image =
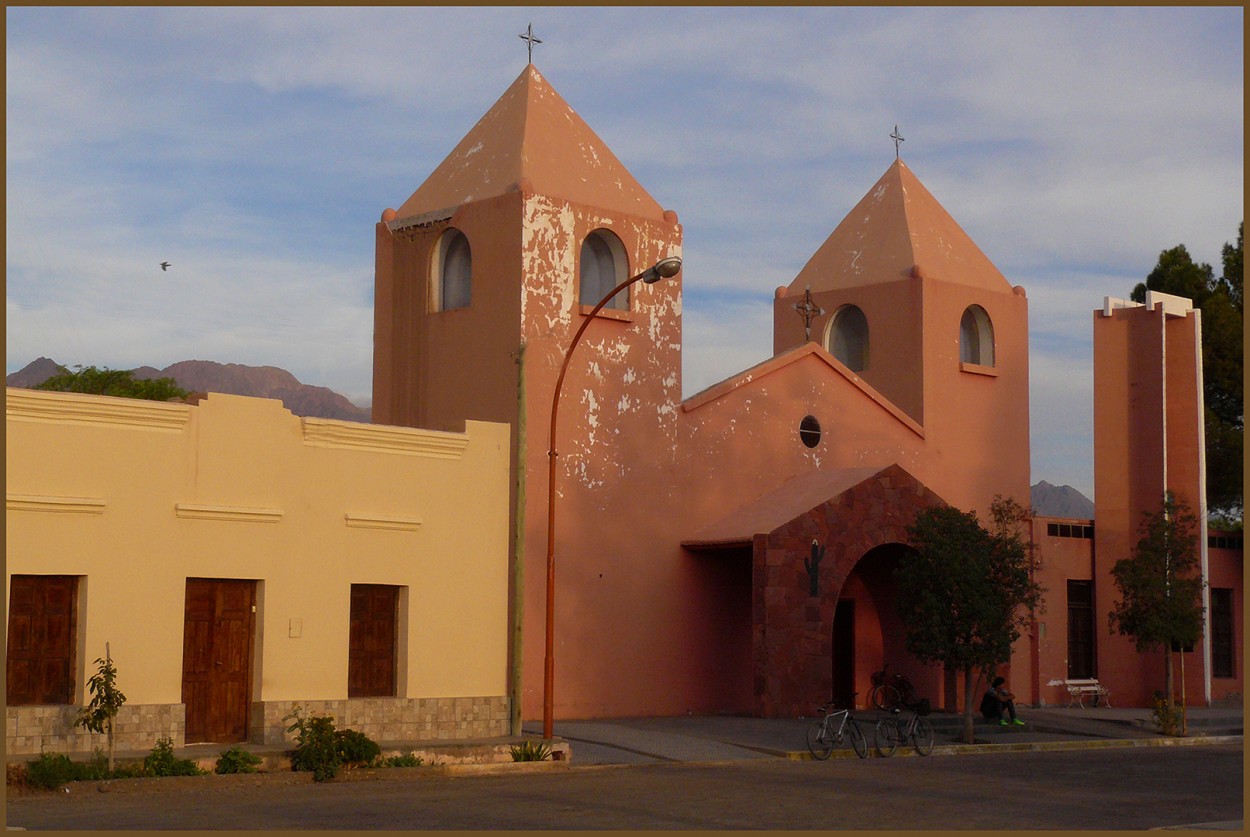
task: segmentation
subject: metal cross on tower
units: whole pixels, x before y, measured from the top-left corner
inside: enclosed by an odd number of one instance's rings
[[[804,320],[805,328],[805,342],[810,340],[810,330],[811,322],[817,317],[824,313],[822,309],[814,303],[809,286],[805,290],[804,299],[799,303],[794,304],[794,308]]]
[[[534,44],[541,44],[542,40],[535,37],[532,31],[532,23],[527,26],[527,32],[519,35],[519,37],[527,42],[528,52],[528,60],[532,65],[532,52]]]
[[[895,124],[893,133],[890,136],[894,141],[896,148],[896,159],[899,159],[899,145],[904,139],[899,133],[897,124]]]

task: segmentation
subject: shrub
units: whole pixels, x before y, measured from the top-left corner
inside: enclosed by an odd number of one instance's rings
[[[26,781],[31,787],[52,790],[60,787],[68,782],[76,779],[74,763],[66,755],[57,753],[53,754],[43,753],[38,759],[28,762],[26,773]]]
[[[1182,709],[1167,698],[1160,692],[1154,692],[1152,716],[1154,722],[1162,734],[1170,736],[1180,736],[1182,727]]]
[[[349,765],[367,765],[379,758],[381,754],[381,749],[379,745],[362,732],[350,729],[334,731],[334,736],[336,748],[342,764]]]
[[[551,758],[552,752],[549,746],[541,742],[526,740],[520,744],[512,746],[510,751],[513,761],[519,762],[528,761],[543,761]]]
[[[335,729],[332,716],[305,716],[301,707],[297,705],[283,720],[292,722],[286,729],[296,735],[296,747],[291,758],[292,771],[313,771],[315,781],[320,782],[334,778],[341,763],[341,758],[334,735]]]
[[[325,781],[335,777],[339,768],[345,765],[369,765],[380,757],[381,751],[380,746],[363,733],[350,729],[336,730],[332,716],[304,715],[302,707],[297,706],[282,720],[291,722],[286,731],[296,734],[296,748],[292,754],[291,761],[293,771],[313,771],[315,781]]]
[[[226,774],[257,773],[257,767],[263,760],[258,756],[239,747],[235,746],[221,753],[216,762],[214,770],[216,774]]]
[[[159,777],[178,776],[191,776],[200,775],[204,773],[193,760],[176,757],[173,751],[172,739],[165,737],[159,739],[150,754],[143,759],[143,775]]]
[[[393,756],[380,760],[376,766],[390,768],[415,767],[423,766],[424,762],[422,758],[415,755],[415,753],[410,752],[406,754]]]

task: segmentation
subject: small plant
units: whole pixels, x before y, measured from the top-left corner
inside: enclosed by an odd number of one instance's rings
[[[219,774],[229,774],[252,773],[258,772],[257,767],[263,762],[262,758],[237,746],[235,746],[221,753],[215,764],[214,773]]]
[[[38,759],[28,762],[25,773],[26,783],[33,788],[54,790],[69,782],[77,779],[74,763],[65,754],[57,754],[42,753]]]
[[[527,740],[517,745],[512,746],[510,750],[513,762],[543,761],[551,758],[552,752],[550,746],[539,741]]]
[[[114,768],[114,720],[121,707],[126,702],[126,697],[116,686],[117,669],[113,664],[107,642],[105,658],[96,658],[97,672],[88,680],[88,688],[93,697],[87,706],[80,710],[75,721],[75,726],[82,726],[93,732],[106,733],[108,748],[108,772],[112,772]]]
[[[380,758],[381,750],[379,745],[362,732],[350,729],[343,729],[334,731],[336,748],[342,764],[354,766],[359,765],[367,765]]]
[[[1152,719],[1162,734],[1170,736],[1180,736],[1182,727],[1182,710],[1160,692],[1155,691],[1153,699]]]
[[[150,754],[143,759],[143,775],[160,777],[177,776],[196,776],[204,773],[195,762],[189,759],[179,758],[174,754],[172,738],[164,737],[159,739]]]
[[[415,753],[410,752],[406,754],[392,756],[381,759],[375,765],[379,767],[390,768],[419,767],[425,763],[422,758],[415,755]]]
[[[283,720],[291,722],[286,730],[296,735],[296,748],[291,756],[292,771],[313,771],[315,781],[320,782],[334,778],[341,764],[342,758],[337,745],[333,717],[327,716],[305,715],[301,706],[297,705]]]

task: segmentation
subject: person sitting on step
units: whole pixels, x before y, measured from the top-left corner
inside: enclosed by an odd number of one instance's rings
[[[1000,676],[995,678],[982,700],[980,710],[983,716],[988,720],[997,719],[1002,726],[1017,725],[1022,727],[1026,723],[1017,717],[1014,702],[1014,696],[1006,686],[1005,678]],[[1010,721],[1004,716],[1004,712],[1010,716]]]

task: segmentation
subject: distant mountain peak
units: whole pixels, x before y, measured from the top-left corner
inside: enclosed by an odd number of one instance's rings
[[[1095,515],[1095,504],[1077,490],[1069,485],[1055,486],[1044,480],[1032,485],[1030,493],[1030,500],[1035,513],[1041,516],[1081,519],[1092,519]]]
[[[291,372],[272,366],[256,366],[200,360],[183,360],[162,369],[144,365],[132,370],[135,378],[143,380],[166,377],[174,378],[180,388],[195,394],[215,392],[280,400],[289,411],[298,416],[337,419],[368,423],[371,419],[370,409],[357,406],[345,397],[325,387],[302,384]],[[33,388],[59,372],[60,366],[49,358],[41,357],[19,371],[6,376],[6,386]]]

